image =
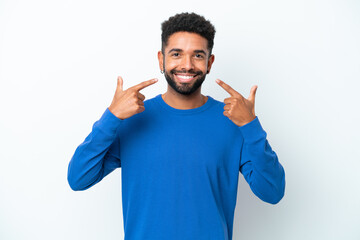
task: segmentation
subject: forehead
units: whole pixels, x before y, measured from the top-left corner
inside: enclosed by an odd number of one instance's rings
[[[166,50],[170,50],[174,48],[180,49],[184,51],[188,51],[201,50],[208,52],[207,46],[208,44],[207,39],[196,33],[184,32],[177,32],[173,34],[168,38],[167,46],[165,48]]]

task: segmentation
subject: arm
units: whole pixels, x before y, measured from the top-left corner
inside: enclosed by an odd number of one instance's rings
[[[121,166],[119,144],[120,144],[119,139],[117,136],[117,130],[122,121],[115,116],[107,109],[99,120],[94,123],[91,133],[86,138],[83,143],[78,146],[68,166],[68,182],[71,188],[75,191],[88,189],[103,179],[104,177],[115,169]]]
[[[138,91],[157,82],[157,79],[148,80],[134,86],[126,90],[123,90],[123,79],[118,76],[117,86],[112,103],[102,116],[100,120],[94,123],[92,131],[81,145],[78,146],[68,166],[68,180],[70,187],[74,190],[84,190],[89,188],[103,179],[108,174],[118,167],[121,167],[120,156],[120,141],[117,132],[123,120],[132,116],[145,110],[144,103],[145,96]]]
[[[241,154],[240,169],[239,169],[244,176],[254,194],[262,200],[269,203],[274,204],[278,203],[284,195],[285,187],[285,173],[283,167],[279,162],[276,153],[273,151],[266,138],[267,135],[261,126],[257,116],[253,121],[239,128],[244,138],[244,140]]]
[[[226,116],[237,125],[242,133],[244,140],[241,153],[240,170],[249,184],[254,194],[264,201],[269,203],[276,204],[281,200],[284,194],[285,186],[285,176],[284,169],[278,161],[277,155],[272,150],[266,138],[266,133],[262,128],[258,119],[255,114],[255,96],[257,89],[256,85],[252,87],[248,98],[246,99],[239,93],[227,84],[217,78],[216,82],[225,90],[229,93],[231,97],[225,99],[224,114]]]

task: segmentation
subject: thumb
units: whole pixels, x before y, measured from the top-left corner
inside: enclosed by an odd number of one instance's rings
[[[123,80],[121,76],[119,76],[117,80],[117,89],[115,90],[119,91],[123,91]]]
[[[250,92],[250,96],[249,94],[248,100],[252,102],[253,103],[255,103],[255,95],[258,87],[259,86],[255,85],[251,88]]]

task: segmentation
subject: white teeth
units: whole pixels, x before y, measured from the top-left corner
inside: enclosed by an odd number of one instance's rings
[[[190,79],[194,77],[195,76],[187,76],[181,75],[177,75],[177,77],[184,79]]]

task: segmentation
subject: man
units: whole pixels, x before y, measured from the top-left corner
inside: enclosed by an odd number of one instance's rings
[[[266,139],[266,134],[254,112],[256,85],[252,88],[248,100],[222,81],[217,80],[218,85],[227,91],[230,95],[223,103],[201,93],[201,85],[215,60],[212,51],[215,30],[213,25],[202,17],[193,13],[181,13],[170,18],[162,24],[162,49],[158,54],[159,65],[168,83],[167,92],[146,101],[140,90],[155,83],[156,79],[143,82],[124,91],[123,86],[123,79],[119,77],[116,91],[112,102],[100,119],[94,125],[92,131],[85,140],[76,150],[68,168],[68,180],[72,190],[83,190],[91,187],[116,168],[122,167],[122,196],[125,240],[145,239],[168,240],[203,240],[232,240],[233,220],[236,201],[239,171],[244,175],[252,190],[263,201],[274,204],[280,201],[284,194],[285,183],[284,170]]]

